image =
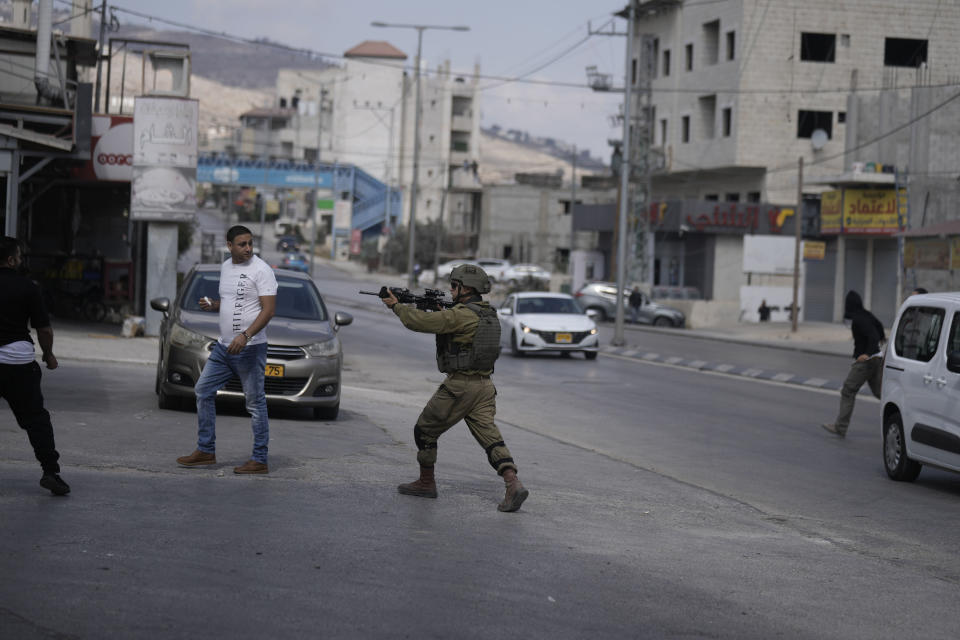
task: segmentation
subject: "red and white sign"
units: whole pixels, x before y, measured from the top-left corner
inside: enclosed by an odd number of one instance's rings
[[[99,115],[92,118],[91,141],[91,160],[75,171],[74,177],[78,179],[123,182],[131,182],[133,175],[133,116],[105,116]]]

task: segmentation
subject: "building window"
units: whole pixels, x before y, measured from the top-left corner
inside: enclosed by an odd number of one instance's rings
[[[735,60],[735,50],[736,40],[735,31],[731,31],[726,33],[726,60]]]
[[[718,194],[705,194],[704,196],[704,200],[709,201],[719,201],[719,197]]]
[[[723,137],[730,137],[732,132],[732,108],[727,107],[722,110],[722,125]]]
[[[563,214],[571,214],[571,200],[561,200],[559,201],[563,208]],[[575,207],[578,207],[584,204],[582,200],[575,200]]]
[[[725,202],[740,202],[740,193],[725,193]]]
[[[832,138],[832,128],[833,112],[829,111],[814,111],[800,110],[798,113],[798,138],[811,138],[814,131],[818,129],[822,129],[827,133],[828,138]]]
[[[800,58],[802,61],[823,62],[827,62],[831,63],[835,62],[836,40],[836,34],[816,33],[801,33],[801,47]]]
[[[685,69],[688,71],[692,71],[694,67],[693,66],[693,58],[694,48],[692,43],[685,46]]]
[[[846,112],[841,111],[837,113],[837,122],[838,124],[843,123],[845,123],[846,119]]]
[[[761,200],[761,192],[757,191],[752,191],[747,193],[746,201],[749,203],[759,203]]]
[[[928,41],[924,40],[893,38],[886,38],[884,52],[884,66],[917,68],[927,63]]]
[[[700,115],[700,130],[704,139],[713,139],[715,135],[716,109],[716,95],[699,97],[698,104]]]
[[[681,141],[684,143],[690,143],[690,116],[686,115],[682,117],[682,126]]]
[[[637,79],[638,62],[637,58],[633,58],[631,62],[631,76],[632,80],[631,81],[634,86],[637,84],[638,77]]]
[[[668,119],[660,119],[660,135],[661,145],[666,145],[668,141]]]
[[[657,76],[657,62],[660,56],[659,49],[659,39],[654,37],[652,44],[652,54],[651,58],[653,62],[651,71],[654,78],[658,77]]]
[[[665,49],[663,52],[663,76],[670,76],[671,58],[671,53],[669,49]]]
[[[704,62],[707,65],[715,65],[719,60],[720,34],[720,20],[716,20],[703,24]]]

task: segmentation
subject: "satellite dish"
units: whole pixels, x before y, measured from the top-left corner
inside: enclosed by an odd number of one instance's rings
[[[814,150],[820,150],[825,146],[829,139],[828,133],[823,129],[818,128],[812,132],[811,139],[811,145]]]

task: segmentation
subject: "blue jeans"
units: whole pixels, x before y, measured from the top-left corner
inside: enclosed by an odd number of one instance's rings
[[[216,393],[235,375],[240,379],[245,397],[246,407],[251,416],[254,439],[252,460],[267,464],[269,429],[264,383],[267,348],[266,343],[246,347],[237,355],[229,354],[225,346],[216,342],[195,386],[198,420],[198,450],[208,453],[215,453]]]

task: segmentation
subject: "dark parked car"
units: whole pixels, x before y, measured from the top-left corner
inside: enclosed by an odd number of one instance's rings
[[[283,252],[295,252],[299,251],[299,239],[295,236],[286,235],[288,236],[281,236],[277,241],[276,250]]]
[[[336,331],[342,326],[349,325],[353,318],[349,313],[337,312],[332,321],[321,296],[310,276],[298,272],[275,270],[278,287],[276,313],[267,328],[268,343],[265,388],[268,406],[311,407],[316,418],[332,420],[338,416],[341,394],[342,347]],[[174,302],[166,298],[153,299],[150,306],[164,314],[160,330],[160,347],[155,388],[160,409],[171,409],[195,402],[194,387],[219,333],[219,313],[201,311],[198,301],[204,297],[219,299],[220,265],[197,265],[186,276]],[[218,397],[244,401],[239,378],[233,378],[218,393]]]
[[[616,314],[616,284],[607,282],[592,282],[585,285],[574,294],[579,303],[584,309],[596,311],[599,321],[613,319]],[[685,315],[682,311],[652,301],[643,293],[643,301],[638,316],[640,322],[657,326],[670,327],[685,327]],[[625,288],[623,294],[623,300],[625,317],[629,322],[630,316],[628,301],[631,291]]]

